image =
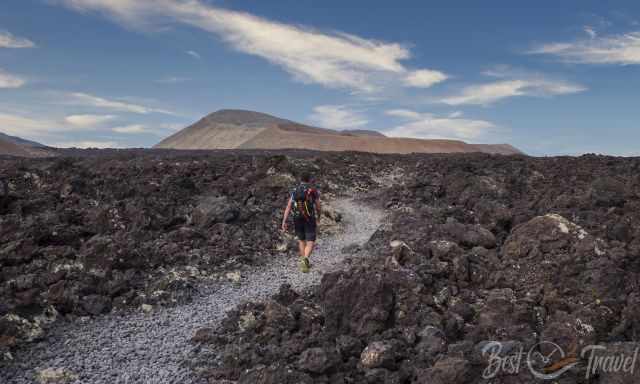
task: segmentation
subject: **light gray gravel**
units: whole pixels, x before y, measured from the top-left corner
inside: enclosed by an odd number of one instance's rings
[[[62,323],[50,330],[46,339],[18,352],[12,365],[0,369],[0,383],[35,383],[35,373],[46,368],[64,368],[79,376],[75,383],[177,383],[186,384],[198,382],[184,362],[194,347],[190,340],[196,330],[206,325],[210,326],[218,324],[226,312],[244,301],[262,299],[276,293],[281,284],[288,283],[298,291],[318,283],[324,273],[339,268],[344,255],[340,252],[343,247],[356,243],[361,244],[367,241],[381,222],[384,213],[355,203],[351,200],[344,199],[335,201],[331,204],[344,215],[345,230],[337,235],[319,239],[317,247],[312,257],[312,271],[307,274],[300,273],[296,258],[276,257],[271,263],[256,270],[244,272],[240,284],[226,283],[204,288],[206,293],[190,304],[171,308],[159,308],[148,314],[139,311],[125,314],[111,314],[90,320],[85,323]]]

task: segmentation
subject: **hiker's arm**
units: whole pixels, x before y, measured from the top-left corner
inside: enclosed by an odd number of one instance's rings
[[[289,198],[288,203],[285,210],[283,219],[282,224],[282,230],[285,231],[287,230],[287,220],[291,210],[292,204],[292,200],[293,199]]]

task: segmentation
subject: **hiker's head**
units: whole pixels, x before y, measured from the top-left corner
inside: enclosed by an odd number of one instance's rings
[[[310,183],[313,179],[312,175],[310,173],[306,172],[305,172],[301,174],[300,179],[302,182],[306,183]]]

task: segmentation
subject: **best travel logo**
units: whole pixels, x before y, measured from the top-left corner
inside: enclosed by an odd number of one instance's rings
[[[597,374],[607,373],[628,374],[632,375],[636,368],[640,346],[631,353],[612,353],[607,351],[607,347],[602,345],[588,345],[583,348],[578,359],[575,347],[568,351],[564,351],[558,344],[548,341],[543,341],[533,346],[526,352],[522,346],[512,351],[501,342],[493,341],[486,344],[482,349],[482,356],[487,360],[487,364],[481,376],[485,379],[492,379],[500,375],[518,375],[522,369],[527,369],[533,377],[543,380],[555,380],[573,368],[579,365],[586,365],[585,378],[589,379]]]

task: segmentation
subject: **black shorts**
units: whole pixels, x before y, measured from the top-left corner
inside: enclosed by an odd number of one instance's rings
[[[306,221],[304,218],[295,218],[294,221],[295,233],[299,240],[304,241],[316,241],[316,221],[314,217]]]

